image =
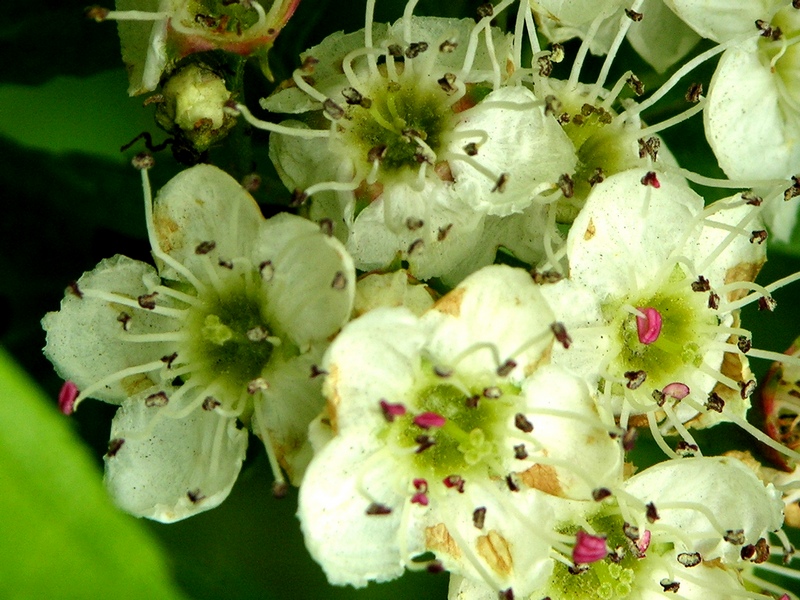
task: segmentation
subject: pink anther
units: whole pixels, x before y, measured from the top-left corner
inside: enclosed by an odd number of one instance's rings
[[[685,398],[690,392],[690,388],[686,384],[679,382],[673,382],[664,387],[662,391],[662,395],[671,397],[677,400],[681,400]]]
[[[573,549],[572,556],[574,564],[587,564],[599,561],[607,557],[608,551],[606,544],[606,538],[603,536],[594,536],[582,530],[578,530],[576,537],[576,543]]]
[[[74,382],[68,380],[63,383],[58,396],[58,404],[60,411],[64,414],[69,416],[73,413],[75,401],[79,394],[78,388]]]
[[[429,502],[429,499],[427,495],[428,489],[428,484],[426,480],[420,478],[418,479],[414,479],[412,483],[416,491],[412,496],[411,503],[419,504],[422,506],[428,506]]]
[[[651,538],[651,534],[650,530],[645,530],[636,544],[640,552],[644,554],[649,547]]]
[[[402,404],[392,404],[383,399],[380,402],[380,406],[386,420],[390,422],[394,421],[395,418],[406,414],[406,407]]]
[[[446,421],[445,417],[437,413],[429,412],[425,412],[414,417],[413,422],[418,426],[424,429],[435,428],[439,428],[443,427]]]
[[[638,308],[638,310],[645,315],[636,317],[638,338],[641,343],[648,345],[654,343],[658,338],[660,334],[662,326],[662,318],[660,314],[654,307]]]

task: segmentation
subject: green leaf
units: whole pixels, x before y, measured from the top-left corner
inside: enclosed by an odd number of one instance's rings
[[[61,598],[100,599],[175,599],[184,598],[171,583],[160,551],[138,523],[112,506],[100,481],[100,475],[88,454],[63,417],[5,351],[0,350],[0,471],[0,597],[7,599]]]

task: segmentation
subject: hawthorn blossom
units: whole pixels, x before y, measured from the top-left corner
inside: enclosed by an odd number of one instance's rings
[[[407,261],[412,274],[423,279],[445,275],[454,283],[469,272],[492,261],[499,241],[482,237],[485,216],[505,217],[523,212],[537,198],[558,192],[558,180],[575,167],[574,149],[556,122],[545,114],[545,104],[523,85],[504,85],[512,70],[511,39],[488,26],[489,16],[476,25],[474,21],[406,16],[390,26],[375,24],[369,11],[364,32],[334,34],[302,55],[303,66],[295,72],[292,85],[261,101],[263,109],[298,115],[308,123],[328,124],[327,129],[310,129],[303,122],[289,121],[275,125],[256,120],[244,106],[237,107],[252,124],[271,131],[270,155],[284,183],[297,194],[298,202],[310,202],[310,215],[314,220],[331,219],[360,269],[382,269],[397,259]]]
[[[144,172],[149,237],[157,267],[119,255],[105,260],[70,286],[59,311],[47,314],[42,323],[48,334],[45,352],[61,376],[73,382],[80,392],[73,405],[90,396],[120,406],[113,420],[106,466],[106,484],[117,504],[133,514],[169,523],[214,507],[227,497],[245,457],[248,427],[263,440],[276,478],[277,494],[283,490],[282,466],[296,483],[311,455],[305,429],[321,408],[320,378],[314,376],[328,339],[350,318],[356,277],[351,261],[339,243],[308,221],[286,214],[264,220],[255,202],[230,176],[213,166],[199,165],[176,176],[160,191],[151,210],[149,184]]]
[[[271,79],[267,54],[279,32],[293,14],[300,0],[273,0],[266,9],[259,0],[236,0],[228,2],[211,0],[117,0],[115,12],[95,5],[87,10],[87,15],[97,21],[118,20],[123,60],[127,65],[130,85],[128,92],[131,96],[155,90],[162,76],[170,72],[182,58],[194,53],[218,49],[242,55],[257,57],[264,73]]]
[[[622,479],[622,453],[615,424],[599,420],[587,384],[561,369],[543,364],[553,340],[552,313],[525,271],[495,265],[476,272],[419,318],[402,308],[372,310],[346,326],[330,347],[325,359],[328,435],[312,460],[300,491],[298,512],[308,548],[333,584],[361,586],[398,577],[405,568],[442,568],[481,579],[496,589],[533,590],[551,571],[550,553],[553,546],[568,552],[574,538],[551,531],[559,506],[573,498],[588,498],[597,487],[618,485]],[[433,551],[436,562],[419,563],[414,558]],[[509,541],[522,530],[527,534],[525,541]]]
[[[548,582],[531,592],[512,597],[535,600],[548,596],[553,600],[639,600],[661,598],[671,593],[693,600],[726,600],[732,598],[772,598],[749,591],[741,579],[759,581],[752,574],[753,569],[764,568],[770,551],[769,535],[782,527],[780,493],[770,484],[764,485],[753,472],[739,460],[729,457],[705,457],[667,461],[646,469],[630,478],[617,490],[608,490],[599,502],[572,502],[571,512],[561,512],[572,521],[557,524],[559,531],[578,531],[574,555],[586,556],[590,561],[573,565],[556,562]],[[498,595],[480,581],[452,578],[449,600],[494,600]]]
[[[567,256],[570,268],[569,279],[542,288],[573,342],[568,349],[555,348],[554,361],[573,370],[601,389],[601,406],[619,416],[623,424],[654,424],[664,418],[684,436],[684,444],[694,445],[689,432],[680,425],[694,418],[694,425],[708,426],[724,418],[742,424],[755,384],[748,367],[747,355],[753,353],[750,333],[739,325],[737,306],[751,288],[766,307],[772,301],[768,291],[752,282],[765,259],[764,232],[758,218],[759,209],[748,194],[737,195],[704,208],[703,201],[676,176],[636,169],[616,174],[594,187],[567,237]]]

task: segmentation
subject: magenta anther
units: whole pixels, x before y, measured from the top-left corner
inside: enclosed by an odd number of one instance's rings
[[[58,396],[58,405],[61,412],[68,416],[73,413],[75,401],[79,394],[78,388],[74,382],[68,380],[63,383]]]
[[[578,530],[576,537],[576,543],[573,549],[572,556],[574,564],[587,564],[599,561],[606,557],[608,553],[606,542],[606,538],[602,536],[594,536],[582,530]]]
[[[660,334],[662,326],[662,318],[660,314],[655,308],[649,307],[645,308],[638,308],[639,311],[644,314],[644,317],[636,315],[638,338],[641,343],[648,345],[654,343],[658,338]]]

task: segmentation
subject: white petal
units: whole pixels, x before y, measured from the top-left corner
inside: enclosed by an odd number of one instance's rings
[[[641,183],[646,171],[638,169],[632,169],[612,176],[594,187],[587,200],[585,207],[574,222],[567,241],[571,278],[595,291],[603,302],[607,297],[623,298],[633,290],[645,287],[660,271],[681,241],[692,228],[700,228],[696,216],[702,209],[703,199],[685,186],[681,178],[659,173],[660,189]]]
[[[779,493],[771,484],[765,487],[755,474],[740,461],[731,457],[699,457],[666,461],[640,472],[625,483],[625,490],[646,503],[653,502],[660,517],[653,525],[654,536],[658,535],[658,526],[663,525],[684,532],[689,545],[681,538],[673,539],[678,551],[699,552],[706,562],[718,558],[734,564],[740,560],[741,545],[735,545],[722,539],[726,531],[744,530],[745,544],[754,544],[768,533],[777,530],[783,522],[783,505]],[[720,533],[713,527],[707,515],[712,515],[723,529]],[[694,508],[669,506],[674,503],[694,505]]]
[[[314,340],[324,340],[340,329],[349,318],[355,293],[355,271],[352,260],[338,240],[323,233],[317,225],[305,219],[290,214],[280,214],[264,222],[257,238],[249,240],[256,245],[252,253],[255,265],[262,265],[266,260],[271,262],[270,275],[262,277],[262,286],[268,298],[267,310],[275,325],[296,343],[303,346]]]
[[[154,211],[154,224],[157,240],[162,250],[187,267],[194,275],[202,280],[208,279],[202,261],[223,259],[229,261],[240,257],[250,258],[250,247],[263,220],[260,210],[251,196],[228,174],[214,166],[201,164],[181,172],[170,180],[159,192],[155,200]],[[208,255],[196,255],[196,249],[202,242],[215,242],[213,253]],[[159,271],[167,278],[177,278],[172,267],[166,266]]]
[[[788,178],[795,174],[800,160],[800,118],[796,109],[784,99],[780,90],[781,80],[778,74],[770,72],[769,67],[762,64],[757,49],[757,40],[751,40],[745,44],[731,48],[723,54],[711,82],[704,117],[706,136],[723,170],[731,178],[759,179]]]
[[[346,437],[340,435],[327,444],[309,465],[299,495],[298,514],[307,547],[311,555],[323,568],[331,584],[362,587],[371,581],[387,581],[400,576],[404,570],[405,560],[423,551],[418,524],[411,517],[403,530],[402,507],[406,500],[402,490],[395,489],[398,478],[397,463],[388,452],[380,459],[367,463],[374,454],[385,450],[375,437],[350,435]],[[389,507],[393,512],[383,515],[369,515],[365,512],[373,501]]]
[[[218,506],[228,495],[238,475],[247,445],[247,432],[236,427],[235,419],[224,417],[215,412],[198,408],[184,418],[169,418],[170,405],[160,408],[146,406],[143,395],[126,401],[114,417],[111,434],[112,440],[123,438],[124,442],[114,456],[106,456],[106,484],[116,503],[130,513],[164,522],[174,522]]]
[[[644,15],[641,22],[632,24],[626,37],[637,53],[659,72],[662,73],[681,59],[696,45],[700,37],[692,30],[667,7],[664,0],[645,0],[639,10]]]
[[[281,180],[289,190],[303,190],[320,181],[336,181],[336,161],[331,160],[330,152],[327,139],[309,138],[272,132],[269,137],[269,156],[278,173]],[[281,126],[296,128],[300,130],[310,130],[307,124],[297,121],[288,120],[281,122]]]
[[[458,370],[479,377],[493,374],[504,361],[512,359],[518,364],[511,372],[511,377],[519,380],[532,370],[552,344],[550,326],[554,320],[552,312],[528,273],[523,270],[501,265],[484,267],[470,276],[443,298],[423,317],[423,321],[436,327],[433,337],[429,345],[432,356],[448,365],[459,357]],[[487,346],[491,346],[497,353],[496,359]]]
[[[355,317],[380,307],[406,307],[418,317],[433,305],[434,301],[429,288],[413,279],[406,270],[400,270],[386,274],[376,273],[368,274],[358,280],[356,287],[356,295],[353,312]]]
[[[775,0],[664,0],[667,5],[684,21],[703,37],[711,39],[717,42],[723,42],[738,36],[756,32],[754,22],[758,19],[770,20],[774,12]]]
[[[536,106],[537,98],[526,88],[518,86],[501,88],[490,93],[484,100],[461,114],[455,132],[485,132],[486,136],[459,137],[448,150],[455,155],[464,155],[463,147],[472,141],[478,145],[478,154],[471,158],[497,177],[493,178],[464,161],[450,160],[451,168],[456,180],[456,190],[477,210],[493,215],[506,215],[521,211],[527,207],[535,196],[544,191],[555,189],[560,176],[573,172],[577,160],[573,145],[555,119],[545,114],[543,106]],[[502,190],[495,190],[500,175],[508,176]]]
[[[420,361],[420,352],[425,342],[427,335],[418,318],[403,308],[385,308],[371,311],[348,324],[332,343],[325,356],[324,368],[329,374],[326,378],[324,391],[330,408],[335,411],[335,426],[341,433],[349,428],[364,429],[374,435],[385,427],[386,422],[380,408],[380,400],[384,399],[390,403],[405,403],[409,401],[414,387]]]
[[[98,381],[122,370],[146,364],[171,354],[175,349],[174,342],[133,343],[121,341],[125,331],[119,317],[125,312],[130,318],[128,325],[130,334],[155,334],[172,332],[176,327],[176,320],[139,308],[134,308],[92,296],[92,292],[115,294],[135,303],[139,296],[151,293],[160,282],[154,268],[147,264],[118,255],[102,261],[91,271],[84,274],[77,282],[78,290],[85,290],[83,298],[68,292],[62,301],[60,311],[48,313],[42,322],[47,334],[46,356],[52,361],[62,378],[73,381],[81,390]],[[154,385],[160,378],[158,369],[149,373],[135,374],[101,387],[91,397],[118,404],[126,398]]]
[[[162,73],[167,64],[166,41],[169,27],[167,18],[155,21],[118,20],[117,24],[121,45],[123,59],[128,69],[129,84],[128,93],[132,96],[154,90],[158,85]],[[172,0],[116,0],[116,10],[121,11],[133,10],[148,12],[172,12]]]

